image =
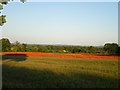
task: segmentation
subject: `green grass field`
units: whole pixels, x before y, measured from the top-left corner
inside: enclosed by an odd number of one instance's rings
[[[3,88],[118,88],[118,79],[119,81],[118,74],[118,59],[114,59],[98,58],[71,58],[51,57],[45,57],[25,56],[3,56],[2,67],[3,77],[2,75],[3,83],[2,81]]]

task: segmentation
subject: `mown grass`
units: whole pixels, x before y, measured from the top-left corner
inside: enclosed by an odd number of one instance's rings
[[[2,66],[3,76],[2,75],[3,81],[3,88],[118,88],[118,79],[119,81],[118,74],[118,59],[114,59],[98,58],[71,58],[51,57],[42,57],[28,56],[30,57],[24,56],[12,56],[6,55],[8,56],[3,56]]]

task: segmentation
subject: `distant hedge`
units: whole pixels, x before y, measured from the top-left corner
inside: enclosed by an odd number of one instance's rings
[[[103,46],[102,47],[88,46],[74,46],[58,45],[37,45],[33,44],[35,45],[26,44],[22,43],[21,45],[21,43],[17,41],[14,43],[10,43],[9,39],[5,38],[2,38],[0,41],[2,45],[2,51],[5,52],[38,52],[53,53],[89,53],[98,54],[113,55],[120,55],[120,48],[118,44],[114,43],[107,43]]]

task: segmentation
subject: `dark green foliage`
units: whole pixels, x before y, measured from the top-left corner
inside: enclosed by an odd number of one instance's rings
[[[0,40],[1,43],[0,43],[2,46],[2,50],[3,52],[10,51],[11,44],[9,40],[5,38],[4,38]]]
[[[117,55],[119,52],[119,48],[118,44],[114,43],[108,43],[104,45],[104,49],[108,54],[113,55]]]
[[[4,25],[2,24],[6,23],[6,19],[4,18],[7,16],[3,15],[1,16],[0,17],[0,25]]]
[[[1,2],[1,4],[7,4],[9,2]]]
[[[1,6],[0,4],[0,10],[4,9],[3,8],[2,4]]]
[[[22,47],[22,49],[25,53],[27,50],[27,44],[24,44],[23,42]]]
[[[81,50],[79,48],[75,47],[74,49],[73,47],[72,53],[80,53]]]
[[[73,46],[57,45],[35,45],[23,44],[25,43],[21,44],[21,43],[17,41],[14,43],[10,44],[9,40],[7,39],[4,40],[4,39],[1,40],[5,43],[3,43],[3,47],[1,48],[3,48],[3,52],[11,51],[12,52],[37,52],[52,53],[84,53],[99,54],[112,55],[116,55],[120,54],[120,46],[119,48],[118,44],[114,43],[108,43],[103,46],[105,47],[100,47],[86,46],[87,47],[83,46]]]
[[[5,22],[6,24],[6,18],[5,20],[6,15],[1,15],[0,18],[0,26],[2,26]],[[3,8],[3,4],[7,4],[9,0],[0,0],[0,10],[4,9]],[[1,10],[0,12],[1,14]]]
[[[4,9],[3,8],[3,4],[5,4],[5,5],[10,1],[14,1],[12,0],[0,0],[0,10]],[[6,15],[1,15],[0,18],[0,26],[2,26],[5,22],[6,24],[6,18],[5,20]],[[24,3],[26,0],[19,0]],[[1,10],[0,12],[1,14]]]

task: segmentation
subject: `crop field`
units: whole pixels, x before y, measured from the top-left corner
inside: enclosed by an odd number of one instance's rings
[[[118,79],[119,81],[118,72],[118,58],[84,58],[86,57],[82,58],[78,57],[79,58],[71,57],[59,57],[43,55],[39,56],[23,54],[22,53],[18,54],[19,53],[15,54],[7,54],[2,55],[2,65],[2,82],[3,88],[118,88]]]

